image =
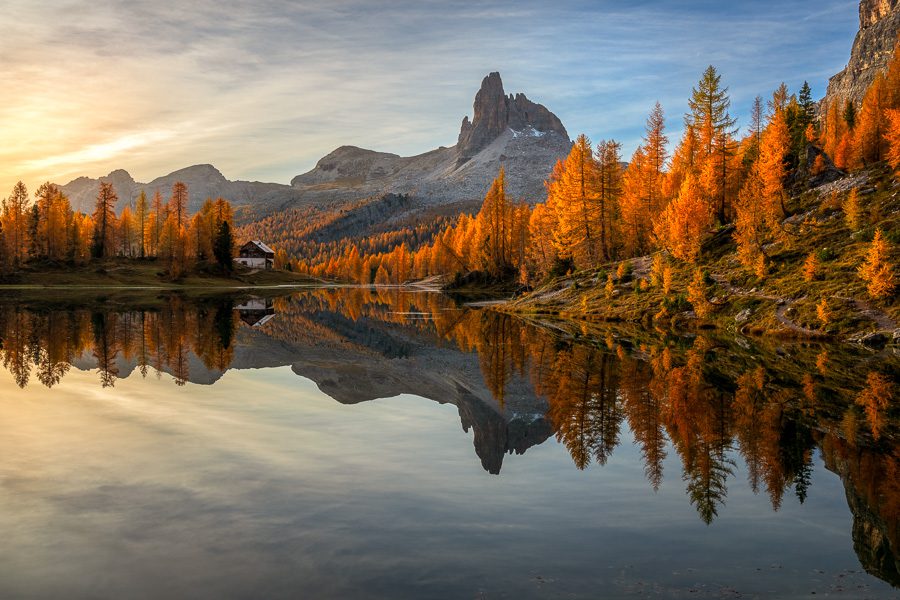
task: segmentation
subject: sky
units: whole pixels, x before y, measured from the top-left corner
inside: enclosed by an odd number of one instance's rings
[[[471,115],[473,97],[486,73],[500,71],[507,93],[522,92],[559,115],[572,138],[584,132],[594,141],[613,138],[622,142],[626,160],[639,143],[647,113],[658,99],[666,110],[671,139],[677,139],[690,92],[706,66],[713,63],[730,90],[734,114],[743,126],[755,95],[768,96],[782,80],[794,91],[807,79],[816,98],[823,96],[828,78],[845,66],[858,24],[858,2],[844,0],[723,2],[719,1],[573,1],[333,0],[329,1],[133,0],[5,0],[0,20],[0,197],[20,179],[33,190],[46,179],[61,184],[81,175],[98,177],[121,167],[143,182],[192,164],[212,163],[228,178],[287,183],[337,146],[352,145],[409,156],[455,143],[463,115]]]

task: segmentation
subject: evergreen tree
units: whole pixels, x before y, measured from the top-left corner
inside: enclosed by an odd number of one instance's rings
[[[139,254],[140,258],[145,258],[146,254],[146,241],[148,213],[149,209],[146,194],[142,189],[136,201],[135,212],[135,224],[137,228],[137,232],[139,247]]]
[[[113,209],[118,197],[111,183],[102,182],[97,197],[95,210],[93,215],[94,227],[91,254],[94,258],[102,258],[110,256],[114,253],[115,232],[116,218]]]
[[[801,119],[805,128],[808,125],[816,122],[816,104],[812,97],[811,89],[807,81],[804,81],[799,93],[798,99],[798,103],[801,110]]]
[[[27,219],[28,193],[25,185],[20,180],[14,187],[12,193],[3,203],[3,223],[6,233],[7,250],[11,260],[13,268],[17,268],[25,260],[27,247]]]
[[[39,231],[41,215],[37,202],[30,207],[28,218],[28,228],[29,250],[30,257],[34,258],[41,254],[40,243],[38,232]]]
[[[222,220],[215,239],[214,248],[214,254],[217,262],[225,271],[230,271],[233,266],[234,240],[228,220]]]
[[[842,116],[848,128],[852,131],[855,127],[856,121],[856,109],[852,101],[848,100],[846,103]]]
[[[692,95],[689,101],[690,112],[686,117],[686,125],[697,132],[703,161],[700,171],[706,171],[705,183],[707,200],[714,209],[720,222],[725,222],[728,185],[726,185],[729,160],[734,151],[733,135],[736,121],[728,112],[731,103],[728,93],[728,87],[721,87],[721,76],[711,64],[704,72],[697,86],[692,89]],[[718,189],[711,189],[711,184],[717,184]],[[714,165],[707,164],[714,161]]]

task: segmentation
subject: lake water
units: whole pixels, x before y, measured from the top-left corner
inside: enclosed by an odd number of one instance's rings
[[[157,298],[146,301],[109,298],[86,309],[64,299],[0,304],[0,598],[638,598],[897,598],[900,590],[900,458],[897,435],[898,353],[743,339],[731,333],[681,337],[642,329],[529,322],[487,310],[467,309],[438,294],[346,289],[309,289],[279,298]]]

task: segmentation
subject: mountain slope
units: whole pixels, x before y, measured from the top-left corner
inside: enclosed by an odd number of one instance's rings
[[[336,202],[390,193],[410,195],[425,205],[463,201],[479,204],[501,166],[508,172],[509,194],[535,203],[543,198],[543,184],[556,160],[568,154],[571,144],[563,123],[548,109],[527,99],[524,94],[506,96],[499,73],[494,72],[484,78],[473,105],[473,119],[463,118],[457,144],[452,147],[442,147],[416,156],[406,157],[349,146],[341,146],[321,159],[311,171],[294,177],[290,184],[300,192],[300,198],[314,198],[323,202]]]
[[[120,169],[97,179],[81,177],[61,186],[77,211],[92,212],[100,182],[112,182],[118,194],[117,213],[133,202],[142,190],[150,197],[158,190],[166,199],[175,181],[187,183],[190,196],[189,210],[196,211],[206,198],[224,197],[238,207],[246,207],[238,216],[242,224],[281,221],[281,210],[302,210],[304,219],[312,223],[332,223],[332,215],[361,210],[376,217],[350,231],[344,226],[337,233],[319,232],[316,239],[330,241],[389,232],[409,224],[476,210],[501,166],[507,171],[508,194],[535,203],[544,199],[543,184],[557,159],[565,157],[572,144],[560,119],[547,108],[528,99],[524,94],[506,95],[498,72],[485,77],[473,103],[473,119],[463,118],[457,144],[409,157],[343,145],[319,160],[313,169],[292,179],[290,186],[272,183],[227,180],[214,166],[206,164],[187,167],[146,183],[136,182],[128,172]],[[285,245],[266,225],[255,235]],[[383,198],[401,195],[407,200],[401,203],[384,203]],[[377,212],[365,208],[370,202],[379,205]]]

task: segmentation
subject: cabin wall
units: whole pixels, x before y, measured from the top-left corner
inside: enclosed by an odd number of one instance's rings
[[[239,257],[234,259],[237,264],[240,264],[251,268],[268,269],[272,268],[272,261],[262,257]]]

